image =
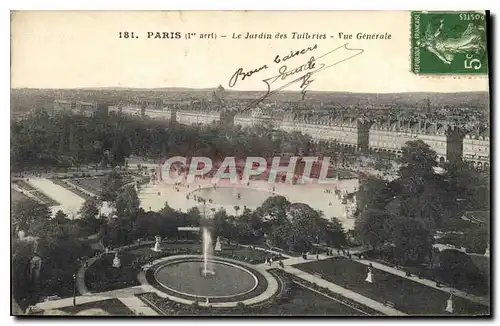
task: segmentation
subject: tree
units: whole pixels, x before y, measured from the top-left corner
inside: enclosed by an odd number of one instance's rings
[[[400,265],[419,265],[429,260],[431,256],[432,245],[433,241],[432,237],[433,233],[420,221],[414,219],[404,218],[398,218],[395,222],[391,238],[394,245],[395,257],[398,261]]]
[[[115,247],[120,246],[131,243],[134,237],[133,226],[131,223],[132,221],[124,219],[118,218],[109,220],[107,224],[105,233],[100,236],[105,246],[110,246]]]
[[[286,214],[289,218],[284,219],[280,224],[273,224],[270,234],[270,239],[276,247],[280,247],[295,251],[305,251],[310,249],[313,243],[319,242],[320,239],[324,237],[324,223],[319,212],[311,208],[309,205],[300,203],[291,204]]]
[[[456,208],[455,215],[465,211],[486,211],[490,210],[490,177],[480,173],[465,162],[461,161],[446,162],[444,166],[445,171],[444,178],[446,182],[446,191],[451,205]]]
[[[103,180],[101,186],[102,187],[101,194],[101,200],[104,201],[114,202],[120,193],[121,189],[124,184],[122,176],[116,171],[114,169],[111,173],[107,174]]]
[[[47,205],[36,202],[32,200],[21,200],[13,205],[12,218],[13,225],[16,231],[22,230],[27,232],[33,224],[37,221],[41,221],[43,222],[51,218],[51,213]]]
[[[117,214],[120,218],[127,219],[133,221],[137,218],[138,213],[140,205],[139,199],[134,187],[129,186],[124,188],[123,188],[119,195],[117,196],[115,205],[116,207]]]
[[[359,190],[356,195],[358,207],[361,211],[369,209],[383,210],[388,203],[392,200],[393,194],[389,186],[388,182],[381,178],[373,176],[369,176],[362,180],[360,185]]]
[[[437,155],[435,151],[430,148],[430,146],[421,140],[408,141],[402,148],[402,156],[400,159],[401,166],[399,172],[400,179],[405,183],[405,193],[411,196],[412,195],[422,192],[422,188],[425,182],[434,178],[434,167],[437,167]]]
[[[290,210],[292,231],[290,235],[294,250],[299,251],[303,251],[308,250],[312,247],[312,243],[318,243],[323,236],[324,232],[323,224],[319,212],[313,209],[308,204],[293,204]]]
[[[392,219],[384,210],[371,209],[363,212],[358,217],[355,222],[355,231],[359,238],[363,244],[369,246],[373,249],[378,249],[391,240],[391,234],[393,230]]]
[[[256,237],[245,216],[239,216],[237,217],[233,217],[231,232],[231,237],[239,242],[244,243],[253,243]]]
[[[263,217],[269,217],[270,222],[266,224],[276,225],[284,222],[287,218],[287,211],[291,204],[285,197],[281,196],[274,196],[266,199],[262,205],[256,210],[259,215]]]
[[[34,242],[21,240],[14,238],[12,240],[12,264],[11,268],[12,272],[12,294],[19,298],[23,298],[28,296],[30,288],[32,285],[29,278],[28,273],[29,260],[33,257],[35,244]]]
[[[67,216],[62,210],[58,210],[55,215],[54,218],[55,221],[59,224],[60,224],[64,223],[68,221]]]
[[[174,219],[178,212],[172,208],[168,205],[168,202],[165,202],[164,206],[159,212],[161,216],[165,219]]]
[[[238,210],[239,212],[240,208],[238,205],[236,205],[232,208],[234,208],[236,215],[238,215]]]
[[[225,238],[232,239],[233,232],[233,228],[232,224],[229,220],[229,217],[224,209],[219,209],[221,210],[216,211],[211,222],[212,222],[213,231],[215,236],[220,236]]]
[[[332,246],[337,248],[341,248],[347,244],[347,238],[346,233],[343,227],[341,222],[336,218],[332,218],[331,221],[325,221],[325,240],[328,246]]]
[[[160,236],[165,237],[170,232],[166,232],[162,222],[163,218],[160,213],[154,212],[149,211],[139,215],[139,216],[134,222],[134,232],[137,237],[144,238],[150,238],[155,236],[159,234]]]
[[[269,239],[273,245],[273,246],[289,250],[293,250],[294,245],[292,240],[290,236],[292,232],[291,227],[291,223],[288,221],[278,225],[274,225],[271,230],[269,235]]]
[[[92,198],[94,197],[86,199],[86,200],[80,209],[78,213],[80,215],[81,219],[95,219],[99,213],[99,207],[101,203],[95,198]]]
[[[199,226],[202,218],[200,210],[199,211],[198,207],[193,207],[189,209],[186,215],[186,218],[185,222],[186,226]]]

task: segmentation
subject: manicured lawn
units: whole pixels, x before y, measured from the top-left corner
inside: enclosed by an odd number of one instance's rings
[[[102,180],[106,179],[104,178],[106,177],[92,177],[94,178],[76,179],[70,179],[69,181],[74,184],[79,186],[88,191],[98,196],[100,195],[102,187]],[[122,178],[123,184],[125,184],[129,183],[133,181],[132,177],[127,175],[123,175]]]
[[[101,292],[125,288],[138,285],[137,275],[140,270],[129,265],[124,265],[123,260],[121,268],[116,268],[112,267],[113,255],[106,255],[97,261],[87,269],[85,276],[85,282],[87,287],[90,292]]]
[[[18,186],[24,190],[29,191],[38,190],[32,186],[27,182],[24,180],[16,180],[12,182],[18,185]]]
[[[156,253],[151,250],[151,246],[145,246],[140,248],[120,253],[119,257],[120,259],[121,267],[117,268],[112,266],[114,257],[113,253],[105,254],[92,264],[87,270],[85,274],[85,282],[89,291],[94,292],[100,292],[114,290],[139,285],[137,278],[137,276],[140,270],[140,266],[133,266],[133,262],[138,258],[145,257],[158,258],[166,255],[167,252]]]
[[[348,306],[333,300],[294,283],[292,287],[288,301],[283,302],[263,308],[259,315],[278,315],[301,316],[363,316],[365,315],[353,309]]]
[[[97,196],[100,194],[101,190],[101,183],[104,178],[105,177],[96,177],[98,178],[80,179],[74,179],[68,180],[72,183],[83,188],[84,189],[96,195]]]
[[[50,207],[52,206],[56,206],[60,205],[60,203],[49,197],[40,191],[31,191],[31,193]]]
[[[21,180],[16,180],[18,181],[14,181],[18,186],[25,190],[29,192],[36,197],[41,200],[49,206],[55,206],[61,204],[47,196],[43,193],[37,190],[25,181]],[[27,196],[20,192],[11,189],[11,197],[12,203],[23,200],[29,200],[33,201],[35,200]]]
[[[404,278],[375,269],[373,275],[374,281],[373,285],[365,281],[367,274],[367,266],[348,259],[341,258],[316,261],[293,266],[309,273],[319,273],[326,280],[380,302],[384,302],[389,301],[395,304],[395,308],[411,315],[445,315],[446,300],[449,298],[449,294],[426,286]],[[474,303],[468,300],[457,297],[454,297],[454,306],[455,314],[460,315],[484,315],[489,314],[489,307]]]
[[[115,298],[111,299],[94,302],[86,303],[78,305],[78,301],[76,306],[70,306],[59,309],[72,314],[76,314],[84,310],[91,309],[101,309],[107,312],[112,316],[132,316],[136,314],[131,310],[119,300]]]
[[[14,203],[22,201],[34,201],[33,199],[27,196],[22,193],[15,190],[11,189],[11,202]]]
[[[69,185],[64,181],[60,179],[54,178],[50,180],[54,183],[65,188],[70,191],[81,197],[85,199],[89,199],[93,197],[82,191],[76,188]]]
[[[194,312],[193,307],[162,299],[155,294],[148,293],[139,295],[138,298],[145,297],[149,300],[144,302],[149,305],[152,301],[155,310],[159,310],[163,315],[204,316],[232,316],[236,315],[251,316],[352,316],[365,315],[347,306],[322,295],[293,283],[289,296],[287,300],[255,306],[239,308],[238,307],[226,309],[214,308],[212,310],[202,309]]]

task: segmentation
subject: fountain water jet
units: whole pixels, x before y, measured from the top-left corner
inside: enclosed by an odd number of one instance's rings
[[[215,272],[211,263],[209,260],[210,257],[213,256],[213,249],[211,235],[209,231],[205,226],[202,231],[203,255],[204,262],[203,266],[202,275],[206,277],[207,276],[215,275]]]

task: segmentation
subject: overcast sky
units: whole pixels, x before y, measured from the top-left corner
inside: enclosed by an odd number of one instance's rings
[[[365,50],[359,55],[313,76],[314,81],[308,86],[309,90],[385,93],[413,91],[454,92],[488,90],[487,77],[457,79],[452,77],[434,78],[417,76],[410,72],[410,12],[355,12],[116,12],[17,12],[12,19],[12,87],[52,88],[105,87],[177,87],[210,88],[222,84],[227,90],[230,78],[238,68],[248,71],[265,65],[269,67],[244,80],[239,80],[233,89],[244,90],[265,90],[262,79],[276,75],[281,65],[272,62],[276,55],[285,56],[292,50],[298,50],[316,45],[316,49],[287,61],[288,69],[305,64],[311,56],[318,57],[347,42],[350,47]],[[232,40],[232,33],[255,33],[266,32],[274,35],[279,32],[288,34],[288,39]],[[327,38],[320,40],[290,40],[291,32],[304,32],[326,34]],[[147,32],[182,32],[182,39],[146,39]],[[356,40],[356,33],[391,33],[391,40]],[[183,39],[186,32],[201,33],[218,33],[217,40]],[[118,39],[119,31],[135,32],[139,39]],[[353,34],[353,40],[344,41],[338,38],[338,33]],[[298,90],[300,84],[294,84],[287,89]],[[325,64],[332,63],[331,58],[323,60]]]

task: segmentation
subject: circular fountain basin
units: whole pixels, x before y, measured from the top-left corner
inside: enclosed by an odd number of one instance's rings
[[[176,255],[161,258],[154,262],[152,266],[147,268],[144,277],[139,279],[143,285],[152,285],[160,296],[184,304],[192,304],[196,302],[203,305],[209,305],[213,307],[235,307],[239,304],[252,305],[269,300],[279,289],[278,282],[272,274],[261,268],[247,263],[231,259],[211,256],[208,262],[209,270],[213,270],[213,275],[203,275],[206,266],[204,261],[205,257],[201,255]]]
[[[160,285],[168,290],[187,296],[209,298],[224,298],[244,295],[254,290],[258,284],[258,279],[251,271],[241,266],[226,261],[214,260],[210,260],[212,274],[203,275],[204,261],[196,258],[188,260],[174,261],[163,265],[158,268],[155,273],[155,278]]]

